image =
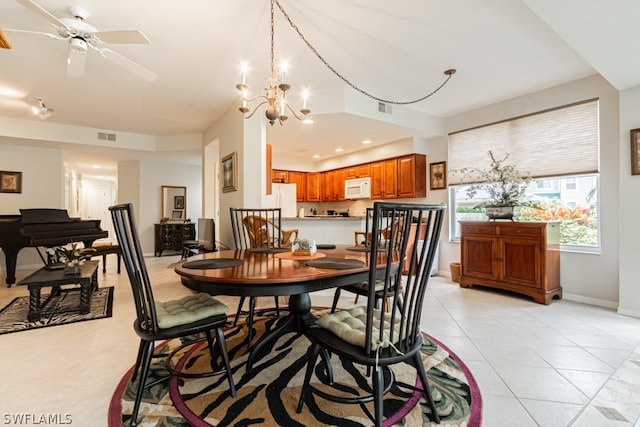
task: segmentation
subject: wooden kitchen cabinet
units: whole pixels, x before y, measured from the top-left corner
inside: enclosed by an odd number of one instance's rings
[[[390,199],[397,198],[397,159],[395,158],[371,163],[371,199]]]
[[[272,172],[272,182],[275,183],[288,183],[289,181],[289,171],[285,170],[281,170],[273,169]]]
[[[296,200],[298,202],[305,202],[306,190],[306,173],[302,172],[294,171],[289,171],[288,176],[288,183],[292,184],[296,184],[296,195],[297,193]]]
[[[482,222],[460,221],[461,237],[461,270],[460,286],[466,288],[472,285],[479,285],[502,289],[519,293],[532,297],[536,303],[549,304],[553,297],[561,298],[560,271],[559,222],[518,222],[508,221]]]
[[[322,202],[323,174],[319,172],[310,172],[306,174],[306,187],[305,202]]]
[[[344,187],[344,183],[346,175],[346,169],[337,169],[335,170],[331,170],[323,173],[323,181],[322,200],[323,202],[338,201],[345,201]]]
[[[367,177],[371,177],[371,168],[370,164],[363,164],[361,165],[357,165],[346,168],[346,179],[351,179]]]
[[[398,175],[397,192],[397,198],[411,198],[426,197],[426,156],[421,154],[413,154],[397,158]]]

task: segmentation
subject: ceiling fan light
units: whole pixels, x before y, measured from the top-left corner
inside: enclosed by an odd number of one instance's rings
[[[86,41],[78,37],[74,37],[69,40],[69,44],[70,52],[74,53],[85,54],[86,54],[87,50],[87,45]]]

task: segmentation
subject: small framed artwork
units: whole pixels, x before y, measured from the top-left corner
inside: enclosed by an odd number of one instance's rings
[[[184,196],[174,196],[174,209],[184,209],[184,206],[185,200]]]
[[[640,129],[634,129],[630,131],[631,143],[631,175],[640,175]]]
[[[0,193],[22,193],[22,172],[0,171]]]
[[[446,161],[441,161],[443,162],[429,163],[430,173],[429,172],[430,179],[430,190],[446,189]]]
[[[222,191],[225,192],[237,191],[237,152],[234,152],[222,158],[222,170],[223,182]]]
[[[182,210],[173,210],[172,213],[172,219],[182,219]]]

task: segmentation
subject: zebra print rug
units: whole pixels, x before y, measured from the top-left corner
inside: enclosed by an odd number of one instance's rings
[[[234,400],[228,391],[228,383],[224,375],[197,379],[176,377],[145,390],[137,424],[148,426],[304,426],[333,425],[359,427],[372,425],[365,412],[359,405],[336,404],[312,395],[300,415],[295,412],[306,363],[306,353],[309,343],[304,336],[290,334],[282,336],[265,356],[256,362],[251,373],[246,373],[247,349],[247,327],[239,322],[236,327],[228,327],[225,332],[237,394]],[[475,379],[461,360],[441,343],[425,334],[422,355],[442,425],[451,426],[481,426],[482,399]],[[401,386],[394,386],[384,397],[385,426],[434,426],[428,405],[420,394]],[[137,384],[130,382],[133,367],[122,378],[112,398],[109,411],[109,427],[128,426]],[[174,358],[174,363],[193,373],[210,369],[210,356],[205,341],[189,348]],[[353,389],[353,385],[367,382],[366,371],[341,362],[334,356],[332,362],[336,382],[345,384],[345,388]],[[393,367],[397,382],[414,385],[418,382],[416,371],[407,364]],[[260,317],[254,320],[254,341],[275,326],[276,319],[272,317]],[[148,381],[164,376],[166,372],[164,360],[158,359],[152,364]],[[165,353],[181,344],[181,340],[171,340],[158,345],[156,351]]]
[[[15,332],[39,328],[110,317],[112,316],[113,293],[114,287],[103,287],[95,290],[91,295],[90,312],[86,314],[79,314],[78,309],[80,301],[80,288],[62,289],[60,294],[52,296],[50,300],[42,312],[40,320],[36,321],[28,321],[29,301],[29,296],[17,297],[0,311],[0,334]],[[49,296],[42,294],[43,300]]]

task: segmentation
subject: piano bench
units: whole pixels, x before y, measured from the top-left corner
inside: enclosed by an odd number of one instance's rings
[[[106,274],[106,256],[110,254],[117,254],[117,273],[120,274],[121,272],[121,257],[122,253],[119,245],[111,243],[100,243],[92,246],[91,248],[95,250],[94,255],[93,253],[92,258],[98,256],[102,256],[102,272]]]

